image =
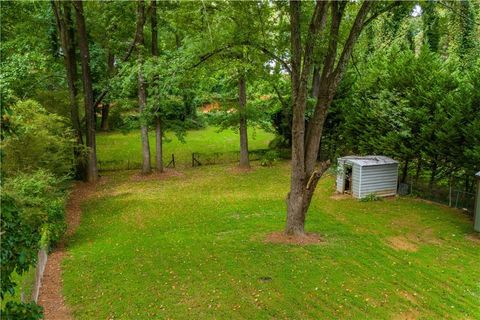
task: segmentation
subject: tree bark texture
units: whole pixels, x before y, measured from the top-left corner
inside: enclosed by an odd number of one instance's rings
[[[290,235],[303,236],[306,215],[318,181],[330,165],[328,161],[320,164],[317,168],[317,160],[322,132],[328,109],[333,100],[335,93],[342,78],[354,46],[358,39],[371,5],[369,1],[363,2],[354,21],[348,37],[339,56],[337,52],[339,31],[342,18],[347,2],[331,2],[321,1],[317,2],[312,16],[307,34],[303,46],[300,31],[301,3],[297,1],[291,1],[290,6],[292,105],[293,112],[292,133],[292,161],[290,191],[287,197],[287,213],[285,233]],[[323,60],[322,74],[318,76],[319,70],[314,73],[314,49],[318,36],[326,26],[325,22],[329,9],[331,13],[328,50]],[[316,101],[313,117],[309,122],[308,128],[305,128],[305,113],[308,90],[308,80],[313,78],[312,93]]]
[[[238,85],[239,95],[239,121],[240,143],[240,167],[246,168],[250,167],[249,159],[248,144],[247,123],[246,106],[247,101],[246,90],[246,78],[242,75],[239,79]]]
[[[144,38],[145,10],[145,4],[143,0],[138,1],[137,11],[136,42],[138,53],[138,94],[139,112],[141,128],[142,156],[143,161],[142,168],[142,173],[147,174],[151,172],[150,153],[150,149],[148,135],[148,123],[146,115],[147,98],[146,87],[146,81],[143,72],[143,62]]]
[[[64,60],[70,103],[70,115],[73,129],[77,144],[74,149],[74,153],[76,161],[76,174],[79,179],[86,180],[86,171],[85,160],[81,151],[83,147],[83,138],[80,124],[79,109],[77,99],[77,93],[78,93],[76,85],[77,77],[77,64],[75,50],[75,37],[71,13],[71,3],[69,2],[52,1],[52,7],[56,21],[58,33],[60,37]]]
[[[86,125],[86,142],[88,150],[87,153],[87,181],[94,182],[98,179],[96,147],[94,103],[91,74],[89,65],[90,59],[87,34],[82,0],[78,1],[74,1],[74,6],[76,15],[76,19],[78,36],[78,41],[80,50],[82,70],[82,75],[84,94],[85,113]]]
[[[158,97],[156,96],[154,102],[157,108],[157,112],[155,120],[155,124],[156,140],[155,139],[156,151],[155,155],[156,157],[156,167],[157,171],[162,172],[164,171],[163,162],[163,134],[162,121],[160,113],[160,108],[158,105]],[[158,39],[157,16],[157,4],[156,0],[151,0],[151,35],[152,39],[151,44],[151,50],[152,56],[159,56]],[[155,75],[154,80],[154,85],[158,85],[159,77]]]

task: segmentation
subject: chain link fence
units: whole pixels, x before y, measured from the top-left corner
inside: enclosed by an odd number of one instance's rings
[[[438,186],[439,185],[430,186],[426,183],[416,182],[412,180],[407,183],[400,183],[398,193],[401,195],[413,195],[431,201],[443,204],[453,208],[462,209],[472,214],[473,214],[475,202],[475,193],[463,190],[454,185]]]

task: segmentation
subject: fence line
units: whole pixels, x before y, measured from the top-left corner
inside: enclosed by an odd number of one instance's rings
[[[240,151],[229,151],[227,152],[216,152],[212,153],[194,152],[191,155],[191,161],[186,160],[182,161],[175,157],[175,153],[171,155],[171,161],[165,166],[168,167],[175,168],[175,165],[196,167],[202,165],[206,165],[225,164],[239,162],[240,156]],[[139,161],[132,161],[129,159],[125,160],[116,160],[98,161],[98,171],[117,171],[126,170],[141,169],[143,164]],[[256,161],[261,159],[269,149],[256,149],[254,150],[249,150],[249,161]]]
[[[408,183],[400,183],[399,188],[399,194],[402,195],[411,194],[427,200],[446,205],[453,208],[462,209],[466,210],[471,213],[473,213],[475,198],[475,193],[474,193],[459,189],[453,184],[444,187],[434,186],[431,189],[427,184],[415,183],[413,179]]]

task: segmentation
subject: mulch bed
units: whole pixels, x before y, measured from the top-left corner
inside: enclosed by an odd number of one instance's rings
[[[63,260],[67,254],[65,244],[74,233],[80,223],[82,211],[81,204],[87,199],[93,195],[98,185],[89,183],[77,182],[74,187],[68,201],[66,209],[66,215],[67,229],[65,237],[48,257],[40,290],[38,302],[44,309],[44,315],[46,320],[68,320],[73,319],[72,313],[66,304],[62,292],[63,285],[61,265]],[[99,183],[101,185],[103,181]]]

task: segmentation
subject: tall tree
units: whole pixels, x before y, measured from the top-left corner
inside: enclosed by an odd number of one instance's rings
[[[135,43],[136,43],[138,56],[137,60],[138,74],[138,98],[141,127],[142,157],[143,158],[142,173],[147,174],[151,172],[150,154],[150,150],[148,134],[148,124],[146,108],[147,106],[147,93],[146,86],[147,86],[143,70],[144,59],[143,54],[145,44],[144,35],[144,27],[146,18],[145,13],[145,3],[143,0],[139,0],[137,8],[137,19]]]
[[[74,30],[71,14],[71,3],[69,2],[52,1],[52,8],[55,16],[58,32],[60,36],[67,79],[67,83],[69,91],[70,105],[70,115],[74,132],[77,142],[74,152],[77,163],[76,175],[85,180],[86,176],[84,161],[81,151],[83,147],[83,140],[80,122],[77,95],[78,91],[76,86],[77,74],[77,65],[75,49]]]
[[[290,5],[291,78],[292,104],[293,113],[292,132],[292,155],[290,192],[287,197],[287,215],[285,233],[291,235],[303,236],[306,214],[318,181],[329,166],[329,162],[325,162],[316,168],[316,164],[322,132],[328,109],[331,104],[345,71],[354,47],[364,26],[371,21],[382,12],[387,10],[397,3],[386,4],[380,3],[376,5],[377,11],[368,16],[373,6],[373,1],[364,1],[360,4],[356,3],[349,4],[359,7],[345,42],[339,47],[340,27],[343,20],[347,2],[328,1],[317,1],[311,18],[306,36],[302,42],[301,29],[301,2],[291,0]],[[328,48],[322,62],[322,72],[318,83],[319,89],[316,97],[313,115],[306,129],[305,116],[308,89],[308,82],[311,77],[313,66],[315,44],[318,40],[318,35],[322,33],[325,25],[321,22],[325,20],[330,11],[330,24]],[[338,55],[338,47],[344,48]]]
[[[157,171],[162,172],[164,171],[163,164],[163,135],[161,119],[160,113],[160,109],[158,105],[158,95],[154,99],[154,104],[156,104],[157,113],[155,117],[156,147],[156,167]],[[157,11],[157,4],[156,0],[151,0],[151,38],[152,36],[151,45],[151,51],[153,57],[159,57],[158,38]],[[154,85],[158,85],[159,77],[155,75],[154,80]]]
[[[78,37],[78,41],[80,50],[82,70],[82,77],[84,93],[85,116],[86,122],[86,144],[88,149],[87,154],[87,169],[86,171],[87,181],[94,182],[98,179],[96,149],[96,129],[95,118],[94,101],[92,83],[89,64],[90,60],[90,55],[89,51],[87,34],[82,0],[77,0],[73,2],[75,8]]]

